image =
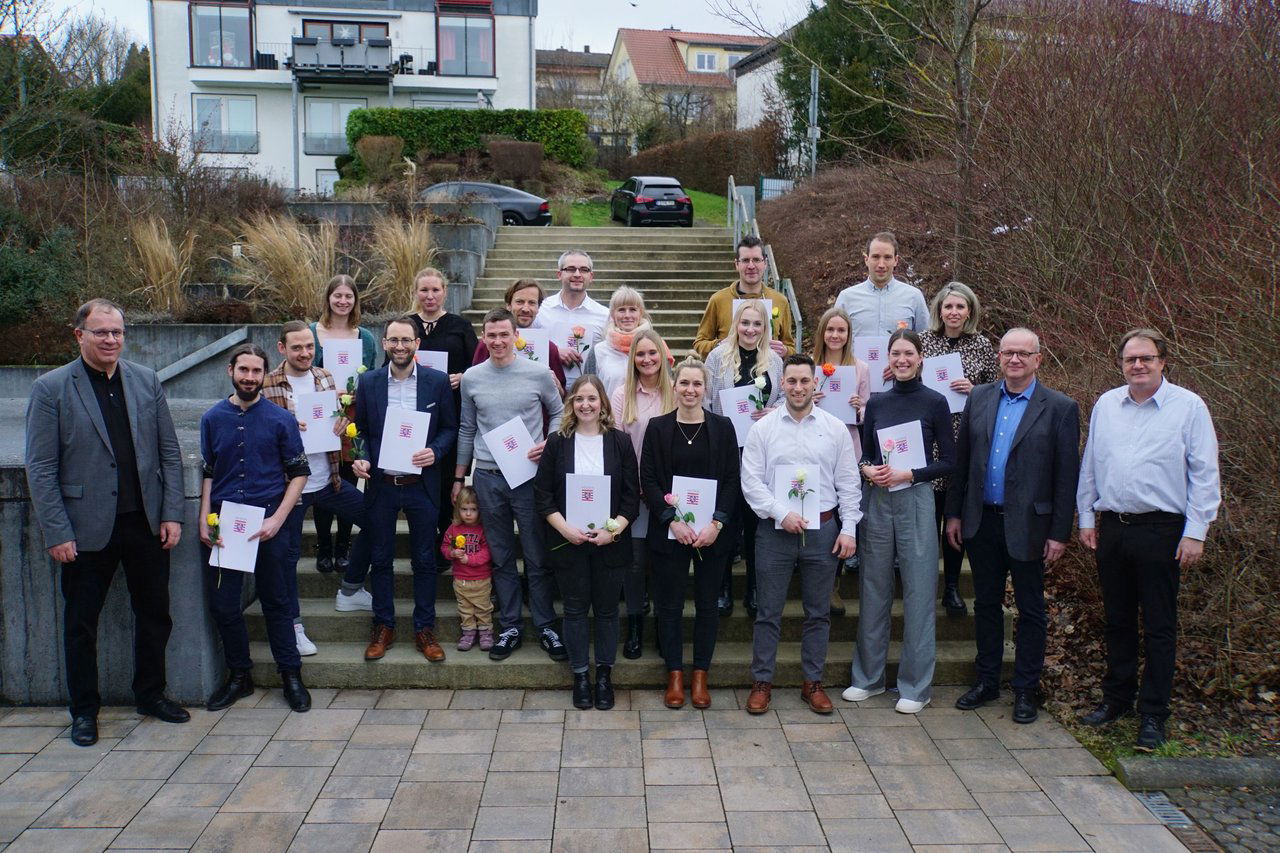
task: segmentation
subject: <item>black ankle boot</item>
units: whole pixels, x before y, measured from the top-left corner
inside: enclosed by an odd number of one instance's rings
[[[254,691],[254,685],[250,671],[233,671],[229,673],[227,681],[209,697],[206,707],[210,711],[222,710],[234,704],[238,699],[252,695]]]
[[[951,583],[946,585],[942,598],[942,603],[946,611],[949,616],[963,616],[967,614],[967,606],[958,591],[958,583]]]
[[[573,675],[573,686],[572,691],[574,707],[578,709],[589,709],[594,705],[590,680],[587,672],[575,673]]]
[[[284,697],[292,710],[299,713],[304,713],[311,709],[312,700],[309,692],[301,680],[300,671],[296,670],[281,671],[282,689]]]
[[[624,657],[628,659],[635,659],[641,657],[643,636],[643,615],[627,615],[628,637],[624,645],[623,652]]]
[[[613,708],[615,703],[614,690],[611,681],[611,666],[605,665],[596,665],[596,687],[595,708],[599,710],[608,710]]]

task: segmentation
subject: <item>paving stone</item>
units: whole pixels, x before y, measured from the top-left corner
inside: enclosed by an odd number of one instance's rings
[[[566,730],[572,729],[587,730],[633,730],[639,733],[640,727],[639,716],[637,712],[622,711],[615,706],[614,710],[608,713],[600,713],[594,710],[586,711],[575,709],[566,711],[565,722]]]
[[[401,778],[407,782],[484,782],[491,762],[490,755],[486,753],[466,754],[441,754],[419,753],[411,755],[406,765]]]
[[[351,689],[344,689],[339,691],[329,705],[329,709],[370,709],[375,707],[382,696],[383,691],[379,690]]]
[[[1155,824],[1159,820],[1115,779],[1109,777],[1081,776],[1037,777],[1036,780],[1062,814],[1079,828],[1097,824]]]
[[[647,810],[649,823],[664,822],[688,823],[693,822],[721,822],[725,820],[719,789],[713,785],[699,786],[658,786],[645,788]]]
[[[536,841],[522,840],[473,840],[468,848],[468,853],[548,853],[551,849],[551,839],[545,839]]]
[[[559,772],[490,772],[487,777],[480,805],[486,807],[521,806],[553,806],[556,802],[559,779]]]
[[[810,799],[817,815],[821,821],[847,819],[893,818],[894,814],[884,796],[878,793],[870,794],[811,795]]]
[[[842,705],[839,709],[839,714],[851,731],[855,732],[861,728],[920,728],[919,715],[899,714],[891,706],[883,708],[850,709]]]
[[[112,842],[112,848],[140,849],[169,848],[177,847],[185,849],[192,846],[218,811],[215,807],[172,807],[147,804]]]
[[[305,823],[363,823],[380,824],[391,801],[391,798],[325,798],[316,800],[305,818]]]
[[[1019,724],[1012,721],[1012,708],[1008,706],[979,708],[975,713],[980,716],[990,730],[1008,749],[1061,748],[1078,748],[1079,744],[1068,731],[1046,714],[1041,714],[1035,723],[1029,724]]]
[[[0,756],[0,782],[2,782],[27,764],[33,756],[26,754],[4,754]],[[48,768],[51,769],[63,769],[61,768]],[[77,747],[77,749],[85,749]]]
[[[790,750],[794,759],[798,764],[811,763],[844,762],[862,762],[862,756],[853,740],[843,742],[790,743]]]
[[[642,751],[645,760],[665,758],[711,758],[711,753],[709,741],[705,739],[647,739],[642,741]]]
[[[202,739],[192,753],[197,754],[229,754],[256,755],[264,749],[270,740],[269,735],[215,735],[211,734]]]
[[[480,783],[402,782],[398,787],[383,822],[383,827],[389,829],[470,829],[474,824],[483,788]]]
[[[920,723],[933,739],[988,739],[996,737],[979,715],[972,713],[946,714],[941,715],[927,712],[920,715]]]
[[[523,691],[518,689],[470,689],[455,691],[449,709],[518,709],[522,707],[523,699]]]
[[[644,781],[646,785],[712,785],[716,783],[716,769],[711,758],[646,758],[644,762]]]
[[[161,786],[162,781],[147,779],[123,780],[94,780],[84,779],[65,794],[33,824],[37,827],[122,827],[128,824]]]
[[[453,690],[439,690],[395,689],[393,690],[384,690],[375,707],[379,709],[441,709],[448,708],[453,696]]]
[[[516,752],[510,751],[493,753],[489,765],[489,771],[508,772],[558,771],[560,767],[560,751],[527,752]]]
[[[378,825],[364,823],[328,824],[306,823],[298,830],[287,853],[332,853],[337,850],[346,853],[368,853],[378,832]]]
[[[832,795],[877,794],[880,789],[866,764],[851,762],[847,763],[826,762],[822,763],[798,765],[800,772],[810,795]]]
[[[286,709],[265,709],[232,707],[226,710],[218,722],[214,725],[208,734],[223,736],[254,735],[273,736],[291,712]]]
[[[1089,853],[1090,847],[1066,818],[1059,815],[1045,816],[1007,816],[990,818],[1006,845],[1013,851],[1083,851]]]
[[[522,709],[527,710],[546,709],[564,711],[572,707],[570,699],[564,690],[525,690]]]
[[[960,778],[970,792],[1021,791],[1038,791],[1039,787],[1017,761],[1007,759],[985,759],[957,760],[949,762],[952,769]]]
[[[65,707],[17,707],[8,709],[4,716],[0,718],[0,727],[52,727],[63,728],[68,727],[71,721],[69,713]]]
[[[988,792],[977,792],[972,795],[982,809],[990,818],[1010,816],[1049,816],[1061,814],[1047,796],[1038,789],[1034,791]]]
[[[192,720],[183,724],[172,724],[149,718],[138,724],[115,748],[121,750],[169,750],[185,752],[191,752],[210,731],[216,723],[216,718],[202,720],[193,712]]]
[[[487,729],[496,730],[501,722],[502,710],[456,710],[440,709],[429,712],[422,726],[423,729],[448,729],[474,731]]]
[[[344,743],[340,741],[320,740],[274,740],[269,742],[254,762],[256,766],[271,767],[319,767],[332,768],[344,750]]]
[[[808,723],[804,724],[783,724],[783,733],[790,744],[819,742],[823,743],[840,742],[847,742],[852,740],[849,730],[843,725],[817,724]]]
[[[259,691],[261,695],[254,707],[259,708],[284,709],[288,711],[289,707],[280,688],[273,688],[265,691]],[[333,688],[308,688],[312,699],[312,712],[327,709],[330,703],[339,691]]]
[[[938,748],[943,757],[950,760],[985,759],[1009,759],[1013,757],[1008,749],[996,738],[974,738],[970,739],[939,739],[934,741],[934,745]]]
[[[896,816],[909,841],[913,844],[999,844],[1003,840],[988,818],[978,809],[957,810],[953,809],[932,809],[928,810],[898,810]]]
[[[778,688],[771,693],[770,708],[775,711],[782,710],[798,710],[803,709],[807,710],[808,706],[800,697],[798,688]],[[750,688],[738,688],[734,690],[736,706],[738,708],[745,708],[750,692]]]
[[[496,735],[496,730],[436,730],[424,729],[420,733],[413,748],[414,753],[450,754],[469,753],[491,753]]]
[[[0,802],[15,803],[50,803],[62,796],[84,777],[85,773],[78,771],[28,771],[23,770],[15,773],[0,785]]]
[[[1035,776],[1110,775],[1109,771],[1087,750],[1080,747],[1074,748],[1018,749],[1011,750],[1014,757],[1028,773]]]
[[[776,811],[809,810],[811,806],[807,790],[798,770],[794,767],[746,767],[731,766],[718,768],[718,776],[725,811]],[[772,843],[768,842],[743,842],[748,843]]]
[[[647,828],[577,829],[569,828],[563,829],[556,828],[551,848],[560,853],[598,853],[602,850],[607,850],[611,853],[646,853],[649,849]]]
[[[264,767],[256,766],[249,769],[222,807],[222,812],[305,812],[310,809],[330,772],[329,767]]]
[[[347,744],[348,748],[360,748],[403,747],[410,748],[414,745],[421,730],[420,726],[415,724],[393,724],[389,725],[360,723],[355,730]]]
[[[59,725],[53,726],[0,727],[0,753],[37,753],[48,745],[66,729],[67,725],[65,721]]]
[[[345,741],[351,737],[363,716],[363,711],[356,709],[322,709],[300,714],[290,714],[281,725],[273,736],[273,740],[338,740]]]
[[[1168,829],[1161,825],[1090,824],[1086,826],[1077,823],[1076,827],[1084,839],[1096,850],[1112,853],[1185,853],[1186,849],[1173,835]]]
[[[643,828],[647,826],[646,810],[644,797],[559,797],[556,802],[555,827],[557,831],[564,829],[608,829]]]
[[[867,729],[852,729],[854,740],[867,765],[926,765],[945,764],[945,761],[923,728],[883,727]]]
[[[35,755],[17,754],[9,754],[0,757],[13,760],[16,765],[11,772],[4,774],[6,778],[19,768],[29,771],[52,771],[59,770],[87,772],[91,770],[110,754],[113,747],[119,743],[119,739],[99,739],[98,743],[88,747],[80,747],[71,742],[69,738],[59,737],[52,741]]]
[[[343,776],[331,775],[319,794],[319,798],[367,798],[392,799],[402,777],[397,776]]]
[[[650,848],[656,850],[698,850],[731,849],[727,823],[652,823],[649,827],[649,840]]]
[[[139,716],[131,719],[114,719],[104,718],[100,716],[98,728],[99,734],[99,744],[105,739],[122,739],[141,723],[143,718]],[[69,729],[67,735],[69,739]]]
[[[899,851],[911,851],[912,847],[895,818],[843,818],[839,819],[824,819],[820,822],[832,851],[881,851],[885,853],[895,853]]]
[[[618,796],[629,797],[645,795],[645,779],[643,769],[634,767],[585,767],[558,774],[559,795],[568,797],[591,796]]]
[[[214,816],[192,849],[194,853],[224,853],[229,850],[238,853],[277,853],[286,848],[301,824],[305,815],[301,812],[289,813],[234,813],[220,812]]]
[[[450,853],[466,849],[470,835],[469,830],[382,830],[378,832],[371,853],[403,853],[403,851],[424,851],[424,853]]]
[[[235,787],[233,783],[177,783],[170,781],[163,785],[147,805],[151,806],[178,807],[208,807],[217,808],[222,805]]]
[[[912,766],[908,765],[878,766],[871,765],[871,771],[893,810],[912,809],[977,809],[977,805],[959,778],[948,766]]]
[[[731,840],[736,851],[746,847],[784,847],[817,846],[826,848],[826,838],[816,816],[810,811],[768,812],[746,811],[729,811],[726,815]]]
[[[473,840],[530,840],[551,839],[553,835],[555,810],[554,806],[496,807],[483,806],[479,810],[471,835]]]
[[[642,767],[642,754],[640,732],[636,730],[579,730],[567,729],[563,735],[562,758],[562,767]]]
[[[0,843],[6,843],[12,841],[31,825],[47,808],[47,804],[43,802],[37,803],[20,803],[0,802]]]
[[[382,776],[399,775],[405,767],[410,756],[410,747],[362,748],[353,748],[349,746],[342,753],[333,771],[333,776]]]
[[[169,780],[174,783],[238,783],[253,764],[255,756],[238,754],[220,755],[194,755],[187,756]]]
[[[371,709],[366,709],[361,721],[361,725],[412,725],[421,729],[429,712],[424,709]]]
[[[641,718],[641,736],[646,739],[702,739],[707,737],[707,731],[701,720],[648,721]]]
[[[754,715],[746,714],[738,710],[709,710],[703,712],[704,725],[708,730],[715,729],[746,729],[779,728],[781,724],[775,711],[771,710],[761,715]]]
[[[53,851],[60,853],[96,853],[106,850],[116,835],[121,831],[117,828],[55,829],[42,829],[32,828],[26,830],[4,849],[16,853],[46,853]]]
[[[779,728],[757,729],[712,729],[707,734],[717,768],[756,766],[794,766],[794,759],[784,733],[779,725]]]
[[[562,724],[520,723],[502,723],[499,728],[494,746],[495,752],[512,751],[523,752],[558,751],[561,747],[563,728]]]
[[[501,724],[519,724],[524,723],[557,724],[563,725],[565,717],[565,711],[560,709],[528,708],[527,693],[526,694],[525,708],[521,710],[502,710]]]

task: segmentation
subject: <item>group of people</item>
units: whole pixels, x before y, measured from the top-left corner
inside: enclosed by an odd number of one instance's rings
[[[1107,667],[1102,702],[1083,722],[1101,726],[1139,707],[1141,748],[1163,742],[1174,673],[1178,572],[1197,561],[1220,502],[1215,432],[1203,401],[1166,378],[1167,343],[1155,329],[1135,329],[1122,337],[1117,352],[1125,383],[1097,400],[1081,460],[1077,403],[1040,382],[1041,340],[1028,328],[1009,329],[995,347],[979,332],[980,304],[971,287],[951,281],[927,305],[921,290],[894,277],[899,257],[894,235],[882,231],[865,246],[866,280],[843,290],[815,326],[810,354],[796,351],[789,300],[764,283],[765,255],[759,239],[746,237],[735,248],[736,280],[711,297],[689,356],[678,361],[652,323],[641,292],[621,285],[604,306],[589,295],[595,267],[586,251],[568,250],[557,261],[560,290],[549,297],[535,279],[517,279],[476,330],[445,308],[448,281],[434,268],[415,276],[413,311],[383,324],[380,344],[360,323],[359,290],[345,275],[328,282],[320,319],[281,326],[276,367],[253,343],[233,349],[227,368],[233,391],[200,419],[203,489],[198,522],[210,609],[222,641],[229,676],[207,701],[210,709],[225,708],[254,690],[241,594],[244,573],[209,565],[222,537],[216,517],[224,501],[263,509],[254,574],[271,648],[290,708],[310,708],[300,660],[316,650],[300,619],[297,578],[305,510],[314,512],[319,572],[342,572],[335,609],[372,612],[366,661],[381,659],[396,640],[393,563],[398,517],[408,522],[415,649],[432,663],[446,659],[435,625],[438,556],[449,564],[461,622],[457,650],[479,648],[500,661],[524,644],[526,595],[534,639],[552,660],[569,662],[575,708],[612,708],[622,601],[627,615],[623,656],[642,655],[645,613],[653,609],[668,707],[711,707],[708,679],[720,618],[733,610],[732,568],[740,553],[747,567],[743,605],[754,620],[749,714],[769,709],[786,592],[797,573],[804,616],[801,632],[802,700],[817,714],[834,710],[823,686],[831,614],[844,612],[836,587],[841,567],[858,570],[860,609],[846,702],[885,692],[894,586],[901,584],[904,628],[896,678],[897,711],[916,714],[932,701],[937,601],[953,617],[968,613],[958,582],[966,551],[973,575],[977,647],[975,684],[955,704],[969,710],[1000,697],[1004,590],[1011,577],[1017,609],[1013,718],[1025,724],[1036,719],[1046,634],[1044,571],[1065,552],[1078,509],[1081,542],[1095,551],[1105,605]],[[81,358],[36,380],[27,416],[27,460],[33,503],[51,558],[62,564],[67,676],[75,743],[97,740],[96,625],[107,587],[122,562],[137,619],[135,692],[140,712],[181,723],[188,714],[164,696],[164,651],[168,636],[168,554],[182,536],[181,453],[156,373],[121,359],[125,314],[107,300],[92,300],[75,317]],[[360,370],[332,422],[341,450],[307,454],[295,405],[297,394],[338,389],[322,362],[325,344],[359,340]],[[401,410],[430,415],[409,462],[382,463],[383,426]],[[964,369],[948,386],[965,400],[960,412],[921,380],[925,358],[955,353]],[[585,527],[570,485],[582,476],[599,478],[601,516]],[[691,574],[694,606],[691,679],[686,693],[682,611]],[[863,336],[884,341],[875,368],[853,354]],[[842,419],[818,404],[837,392],[856,416]],[[853,385],[826,386],[833,367],[852,368]],[[509,451],[518,445],[527,473],[514,477]],[[522,336],[549,338],[542,362]],[[1139,683],[1139,613],[1147,658]],[[432,368],[418,362],[421,351],[445,354]]]

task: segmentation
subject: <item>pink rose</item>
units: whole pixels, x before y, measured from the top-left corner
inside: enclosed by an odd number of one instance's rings
[[[667,505],[675,507],[678,501],[676,496],[672,493],[669,493],[664,496],[664,501]]]

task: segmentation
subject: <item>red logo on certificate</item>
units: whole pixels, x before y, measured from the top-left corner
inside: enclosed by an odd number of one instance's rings
[[[235,534],[244,534],[247,529],[247,519],[241,518],[235,518],[233,521],[232,529]]]
[[[318,420],[324,418],[324,407],[321,405],[313,405],[311,412],[312,419]]]
[[[399,437],[408,439],[412,437],[413,431],[412,424],[403,422],[399,426],[398,433]]]
[[[514,437],[515,436],[508,436],[502,440],[502,444],[505,449],[510,452],[516,451],[518,447],[518,443]]]

